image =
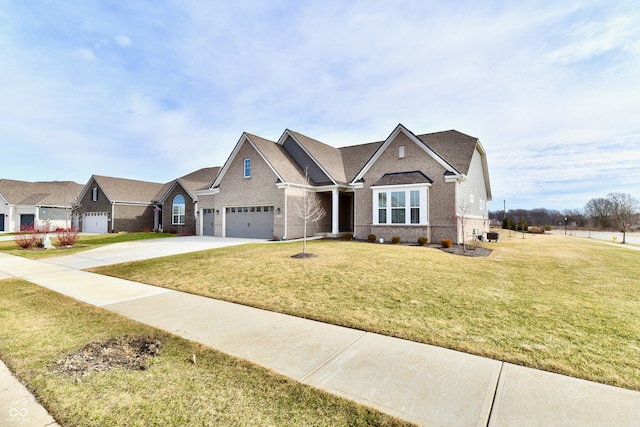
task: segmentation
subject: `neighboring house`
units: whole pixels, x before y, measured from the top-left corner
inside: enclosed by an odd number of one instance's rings
[[[196,217],[198,212],[195,190],[208,188],[214,180],[220,168],[212,167],[199,170],[164,184],[159,183],[93,175],[84,187],[79,196],[74,218],[75,222],[81,231],[96,233],[119,232],[137,232],[159,230],[181,234],[195,234],[197,229]]]
[[[205,209],[199,213],[196,191],[209,188],[218,174],[220,167],[211,167],[198,170],[175,180],[163,187],[166,191],[153,204],[155,214],[153,229],[163,229],[163,231],[174,232],[178,234],[208,234],[203,232],[204,228],[213,227],[213,213],[211,209]]]
[[[80,231],[92,233],[134,232],[150,230],[154,222],[154,212],[153,201],[157,199],[159,194],[164,194],[170,185],[165,184],[102,176],[93,175],[84,187],[78,198],[78,203],[74,212],[74,221]]]
[[[466,240],[488,229],[488,202],[492,199],[485,151],[477,138],[466,135],[454,130],[420,135],[416,135],[400,124],[384,141],[336,148],[287,129],[276,143],[244,132],[210,189],[197,191],[200,210],[206,209],[214,213],[214,226],[199,233],[220,236],[290,239],[302,237],[303,224],[295,208],[304,191],[314,191],[319,197],[328,216],[313,226],[311,232],[335,236],[350,231],[357,238],[366,239],[370,233],[389,241],[392,236],[399,236],[402,241],[412,242],[422,235],[433,241],[448,238],[459,244],[463,240],[460,217],[464,217]],[[305,179],[305,173],[309,178],[309,185]]]
[[[0,232],[14,232],[29,227],[40,227],[48,222],[52,230],[59,228],[67,228],[71,226],[72,212],[72,207],[83,187],[82,185],[71,181],[33,182],[4,179],[0,179]]]

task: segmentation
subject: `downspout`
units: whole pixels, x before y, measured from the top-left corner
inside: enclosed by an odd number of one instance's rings
[[[115,227],[114,225],[115,221],[115,215],[114,217],[115,209],[115,203],[112,203],[111,206],[111,233],[114,233]]]
[[[284,235],[282,236],[282,240],[286,240],[287,238],[287,229],[288,225],[287,218],[287,187],[284,187],[284,206],[283,210],[284,218]]]
[[[351,187],[353,191],[353,237],[355,240],[356,236],[356,229],[357,231],[356,222],[357,216],[356,211],[357,207],[356,196],[355,186],[351,185]]]

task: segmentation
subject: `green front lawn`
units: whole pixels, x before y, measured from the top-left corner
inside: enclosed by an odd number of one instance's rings
[[[258,426],[403,426],[408,424],[376,411],[296,382],[245,361],[240,360],[195,343],[138,323],[102,309],[94,307],[17,279],[4,279],[0,284],[0,357],[37,397],[62,426]],[[163,347],[159,356],[151,359],[146,370],[115,369],[83,376],[74,376],[50,371],[66,356],[92,342],[125,335],[139,337],[151,336],[161,340]]]
[[[98,268],[92,271],[201,295],[458,350],[518,364],[633,389],[640,390],[640,283],[639,278],[640,252],[580,238],[560,235],[528,235],[525,240],[515,233],[513,237],[503,236],[499,243],[484,244],[494,252],[487,258],[462,257],[445,253],[435,248],[336,241],[310,241],[307,250],[319,256],[306,259],[290,258],[301,250],[301,243],[294,242],[246,245]]]

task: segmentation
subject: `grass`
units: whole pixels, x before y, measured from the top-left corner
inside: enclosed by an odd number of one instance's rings
[[[259,425],[298,426],[304,425],[323,426],[347,425],[352,426],[399,426],[408,424],[371,409],[298,383],[246,362],[98,308],[77,301],[18,279],[0,280],[0,357],[19,378],[24,382],[62,426],[154,426],[183,425],[220,426]],[[79,377],[49,373],[49,367],[65,356],[91,342],[123,335],[154,336],[164,342],[161,356],[152,359],[149,369],[136,371],[120,369]],[[191,362],[195,353],[197,362]]]
[[[60,248],[58,240],[55,233],[51,233],[51,240],[56,250],[51,249],[47,250],[31,248],[26,250],[18,247],[14,240],[4,241],[0,241],[0,251],[13,255],[20,256],[31,259],[40,259],[72,254],[95,248],[102,245],[132,241],[172,237],[176,236],[168,233],[119,233],[92,235],[81,235],[75,245],[71,248]]]
[[[336,241],[310,241],[308,251],[319,256],[304,260],[290,258],[300,251],[300,243],[259,244],[227,248],[98,268],[96,272],[275,311],[463,351],[513,363],[640,391],[640,320],[640,283],[638,279],[640,252],[574,237],[558,235],[531,235],[524,239],[517,233],[513,238],[503,236],[501,242],[484,244],[494,252],[487,258],[457,257],[432,248]]]

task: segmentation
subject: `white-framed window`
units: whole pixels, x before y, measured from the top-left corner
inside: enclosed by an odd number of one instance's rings
[[[406,224],[406,191],[390,191],[391,199],[391,224]]]
[[[378,223],[382,224],[386,224],[387,222],[387,193],[385,192],[382,192],[378,193]]]
[[[244,178],[250,178],[251,174],[251,162],[250,158],[245,158],[244,161]]]
[[[98,201],[98,189],[97,187],[93,187],[92,192],[92,201],[94,202]]]
[[[374,200],[373,219],[373,224],[410,225],[428,225],[428,186],[423,184],[405,186],[390,186],[372,187]]]
[[[405,146],[399,146],[399,150],[398,155],[399,158],[404,158],[405,156]]]
[[[172,225],[185,225],[185,200],[184,196],[180,195],[176,195],[173,200],[172,207]]]

